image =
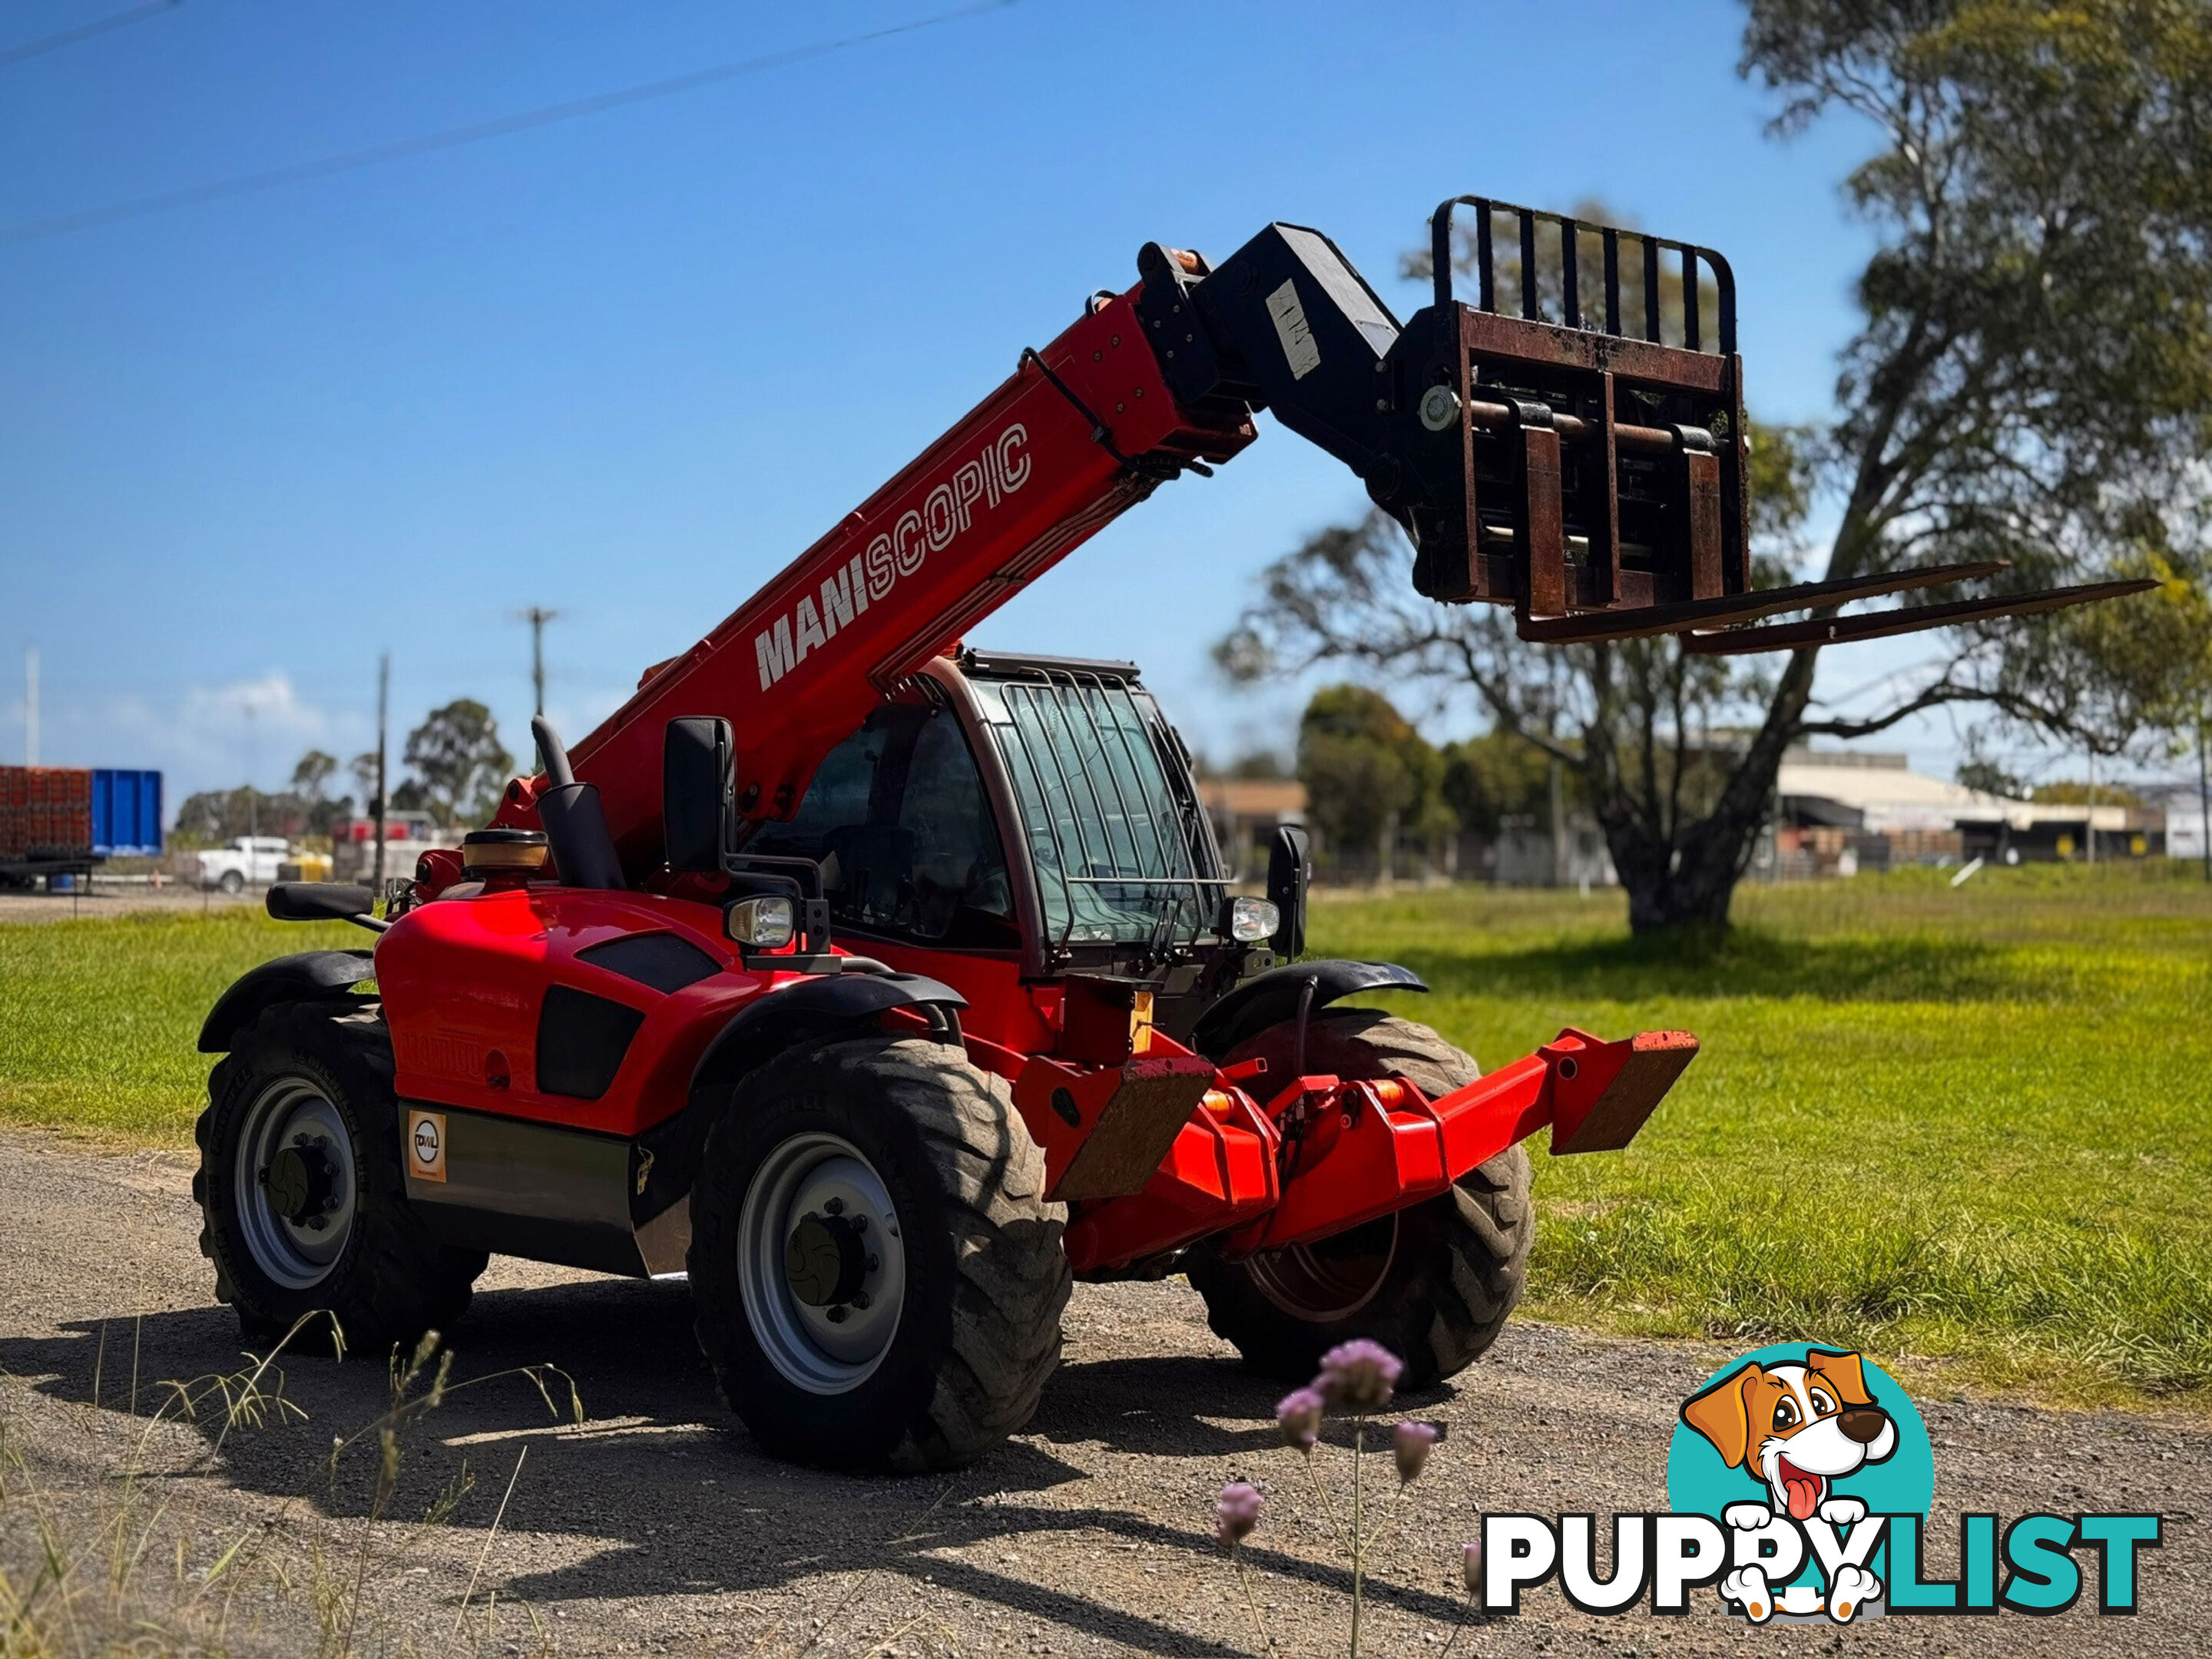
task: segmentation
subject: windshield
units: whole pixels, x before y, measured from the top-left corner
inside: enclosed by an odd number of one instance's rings
[[[1054,668],[1018,679],[969,679],[988,732],[1009,775],[1036,876],[1045,935],[1060,945],[1189,942],[1210,931],[1225,887],[1206,823],[1180,760],[1164,763],[1163,750],[1176,743],[1147,693],[1093,672]]]

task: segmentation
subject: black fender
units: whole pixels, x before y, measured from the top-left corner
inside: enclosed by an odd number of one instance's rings
[[[311,951],[280,957],[258,966],[237,980],[222,994],[205,1019],[197,1044],[199,1053],[227,1053],[238,1034],[269,1008],[285,1002],[343,1000],[356,985],[374,976],[372,951],[364,950]]]
[[[691,1095],[727,1086],[775,1054],[801,1042],[819,1039],[848,1026],[872,1022],[875,1017],[893,1007],[933,1007],[956,1010],[968,1006],[965,998],[951,988],[925,975],[889,972],[842,974],[803,979],[758,997],[733,1016],[709,1044],[693,1070]]]
[[[1425,993],[1430,988],[1417,975],[1399,964],[1326,959],[1285,965],[1256,975],[1208,1009],[1194,1024],[1191,1041],[1196,1051],[1216,1062],[1266,1028],[1294,1018],[1310,987],[1310,1009],[1318,1009],[1348,995],[1369,990],[1402,990]]]
[[[633,1212],[642,1222],[683,1199],[690,1189],[708,1130],[729,1102],[733,1086],[758,1066],[795,1045],[875,1029],[878,1016],[900,1006],[931,1012],[932,1024],[946,1042],[961,1042],[957,1010],[968,1006],[966,998],[948,985],[923,975],[879,970],[843,973],[800,980],[759,996],[732,1017],[703,1052],[693,1072],[688,1101],[684,1109],[646,1131],[638,1141],[647,1158],[640,1176]]]

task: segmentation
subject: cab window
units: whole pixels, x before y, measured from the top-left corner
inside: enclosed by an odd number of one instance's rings
[[[951,948],[1014,949],[1020,944],[1004,854],[973,756],[951,710],[934,706],[896,702],[878,708],[860,729],[826,756],[791,821],[763,824],[744,845],[746,853],[809,858],[819,863],[835,927]]]

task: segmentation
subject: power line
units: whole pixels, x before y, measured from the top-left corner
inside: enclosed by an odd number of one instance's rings
[[[173,9],[183,0],[148,0],[147,3],[12,48],[0,49],[0,68],[3,68]]]
[[[1016,0],[971,0],[969,3],[904,23],[715,66],[638,85],[326,157],[0,229],[0,246],[17,245],[432,153],[578,118],[825,57],[850,48],[1005,9]]]

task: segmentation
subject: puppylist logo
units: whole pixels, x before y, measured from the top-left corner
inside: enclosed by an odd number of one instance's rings
[[[1668,1511],[1611,1516],[1611,1576],[1599,1577],[1595,1515],[1484,1515],[1479,1601],[1486,1613],[1518,1613],[1522,1592],[1556,1579],[1567,1601],[1583,1613],[1613,1614],[1647,1604],[1654,1614],[1685,1613],[1692,1592],[1710,1588],[1729,1613],[1756,1624],[1830,1621],[1838,1626],[1883,1616],[2063,1613],[2087,1599],[2100,1613],[2133,1613],[2138,1603],[2140,1553],[2162,1543],[2161,1516],[2149,1514],[2025,1515],[2003,1524],[1995,1513],[1962,1516],[1954,1577],[1930,1577],[1922,1543],[1934,1491],[1931,1443],[1916,1407],[1893,1377],[1859,1354],[1799,1343],[1756,1349],[1716,1374],[1681,1404],[1668,1462]]]

